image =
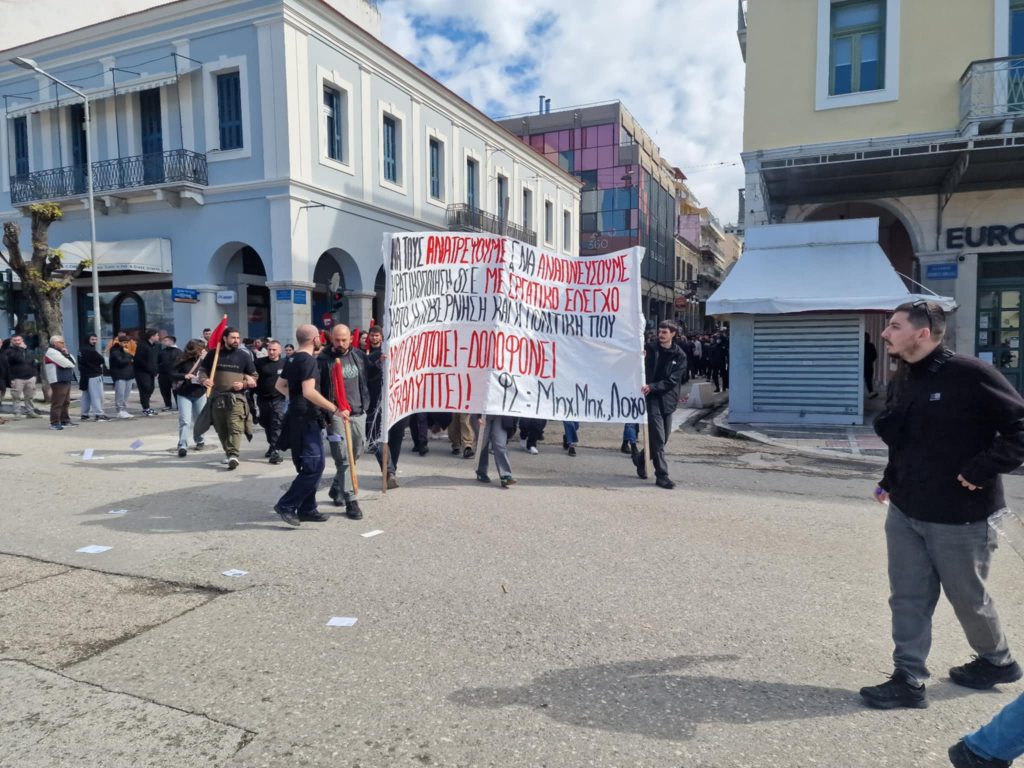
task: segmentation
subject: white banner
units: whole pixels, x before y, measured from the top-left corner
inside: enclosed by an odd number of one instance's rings
[[[529,244],[499,236],[453,232],[384,235],[383,253],[386,279],[385,350],[387,366],[386,426],[415,412],[459,412],[569,421],[620,423],[643,421],[645,412],[643,358],[640,265],[644,249],[638,247],[597,257],[567,257],[545,252]]]

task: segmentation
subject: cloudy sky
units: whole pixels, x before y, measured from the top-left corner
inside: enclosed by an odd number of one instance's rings
[[[737,219],[737,189],[744,184],[739,158],[742,137],[743,65],[736,38],[736,2],[727,0],[516,0],[380,0],[384,41],[492,117],[533,111],[540,93],[551,99],[552,109],[620,99],[658,145],[664,157],[687,173],[692,190],[727,223]],[[160,0],[0,0],[0,50],[93,22],[160,4]]]

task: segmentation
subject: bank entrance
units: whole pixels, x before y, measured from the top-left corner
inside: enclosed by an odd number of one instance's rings
[[[1024,253],[990,255],[979,258],[978,285],[976,355],[1001,371],[1019,392],[1024,386],[1024,368],[1022,368],[1021,337],[1022,298],[1024,294]]]

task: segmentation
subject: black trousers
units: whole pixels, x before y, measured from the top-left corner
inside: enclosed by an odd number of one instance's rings
[[[716,390],[729,389],[728,376],[728,369],[724,366],[716,366],[711,369],[711,379],[715,386]]]
[[[282,397],[272,398],[258,398],[259,425],[265,430],[269,446],[273,449],[281,433],[282,426],[286,411],[286,398]]]
[[[413,441],[414,449],[418,449],[427,446],[429,436],[428,417],[426,413],[415,413],[408,416],[408,423],[411,436]]]
[[[661,478],[668,478],[668,468],[665,453],[665,447],[671,433],[673,413],[663,413],[658,409],[648,411],[648,436],[651,455],[656,477]]]
[[[150,400],[155,389],[154,378],[151,374],[137,371],[135,374],[135,379],[139,395],[141,407],[145,410],[151,409]]]
[[[538,440],[543,434],[544,429],[546,425],[546,420],[519,417],[519,431],[520,439],[526,440],[527,444],[527,448],[536,447]]]
[[[176,403],[176,396],[172,390],[172,381],[170,375],[161,373],[157,378],[159,388],[165,407],[172,408]]]
[[[389,428],[387,443],[388,447],[387,470],[389,474],[395,474],[400,456],[406,429],[419,414],[414,414],[401,419]],[[378,440],[376,445],[375,452],[378,464],[383,468],[383,444]]]

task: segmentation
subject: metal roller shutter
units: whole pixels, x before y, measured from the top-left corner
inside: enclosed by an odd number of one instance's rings
[[[753,361],[753,411],[765,413],[790,413],[801,417],[830,416],[838,422],[852,423],[862,416],[863,320],[860,315],[759,316],[754,320]]]

